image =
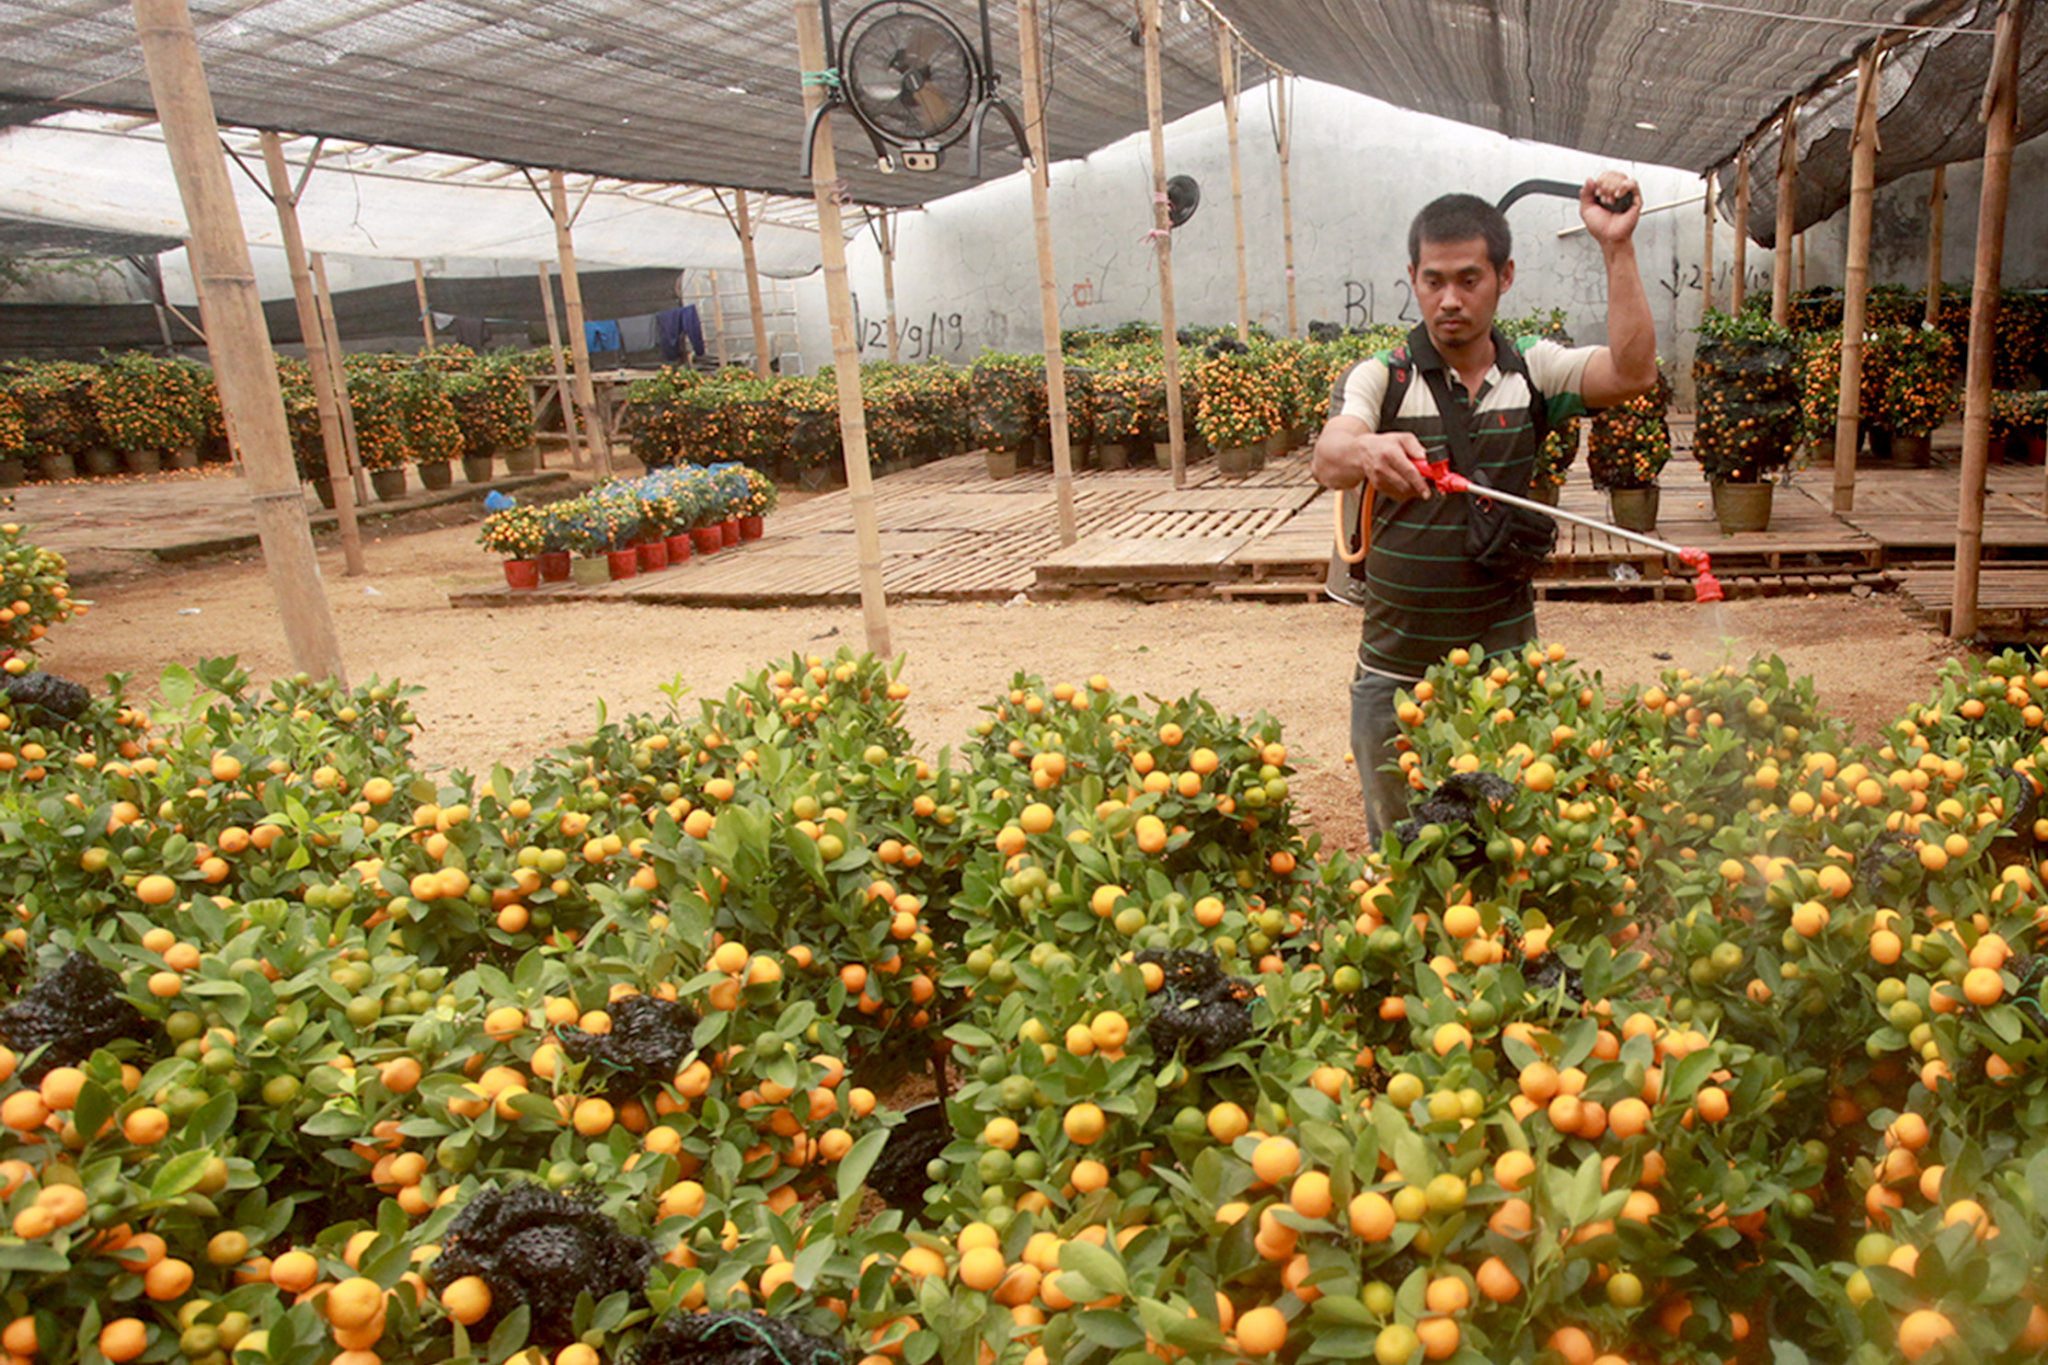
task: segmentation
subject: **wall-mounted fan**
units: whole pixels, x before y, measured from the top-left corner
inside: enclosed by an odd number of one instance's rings
[[[1199,183],[1189,175],[1175,175],[1167,181],[1169,225],[1176,228],[1183,225],[1193,217],[1200,201]]]
[[[990,112],[999,112],[1009,126],[1021,156],[1028,158],[1028,146],[1020,120],[999,95],[1000,77],[994,61],[987,0],[979,0],[980,52],[976,51],[959,25],[927,0],[873,0],[856,10],[833,46],[830,0],[819,0],[828,64],[837,80],[826,85],[827,98],[808,118],[800,171],[808,177],[818,124],[831,107],[845,105],[871,138],[880,170],[936,171],[946,150],[965,138],[969,145],[969,175],[980,176],[982,128]]]

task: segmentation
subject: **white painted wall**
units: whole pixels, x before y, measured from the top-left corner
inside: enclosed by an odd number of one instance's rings
[[[1407,227],[1415,211],[1438,194],[1463,190],[1493,199],[1519,180],[1535,177],[1575,180],[1613,163],[1580,152],[1525,142],[1389,105],[1330,85],[1301,81],[1291,170],[1300,319],[1358,323],[1415,319],[1405,280]],[[902,215],[895,277],[903,357],[969,363],[984,350],[1037,350],[1040,344],[1037,271],[1028,182],[1019,172]],[[1052,171],[1052,208],[1063,327],[1158,318],[1158,273],[1145,233],[1152,223],[1149,137],[1143,133]],[[1184,325],[1235,323],[1235,275],[1228,152],[1220,103],[1168,125],[1168,171],[1198,178],[1204,197],[1197,216],[1174,234],[1177,315]],[[1606,285],[1598,249],[1582,234],[1559,240],[1555,230],[1579,221],[1574,203],[1531,197],[1510,210],[1518,278],[1502,307],[1511,312],[1562,306],[1581,341],[1604,341]],[[1245,93],[1240,120],[1252,317],[1284,335],[1286,315],[1278,162],[1264,86]],[[1664,355],[1689,368],[1692,328],[1698,320],[1702,211],[1696,203],[1645,218],[1637,244]],[[883,354],[883,293],[878,249],[864,235],[849,243],[849,273],[863,321],[864,359]],[[806,370],[831,363],[821,276],[799,283]],[[1667,166],[1631,165],[1651,205],[1698,195],[1699,177]],[[1723,226],[1717,252],[1724,282],[1733,235]],[[1768,256],[1751,250],[1752,274],[1768,284]]]

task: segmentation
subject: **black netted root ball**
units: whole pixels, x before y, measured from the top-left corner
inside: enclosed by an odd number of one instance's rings
[[[620,1290],[638,1294],[656,1257],[650,1241],[624,1234],[595,1204],[528,1183],[482,1190],[450,1225],[442,1252],[433,1260],[427,1279],[437,1291],[463,1276],[477,1275],[491,1288],[493,1319],[524,1303],[530,1311],[530,1341],[543,1346],[561,1346],[572,1340],[572,1314],[579,1294],[587,1290],[597,1302]]]
[[[27,1084],[37,1084],[50,1069],[84,1063],[95,1051],[122,1039],[145,1041],[151,1036],[152,1026],[123,994],[121,977],[82,951],[73,951],[58,968],[0,1012],[0,1041],[29,1059],[21,1074]]]
[[[646,994],[623,997],[608,1008],[612,1026],[607,1033],[591,1033],[571,1025],[556,1029],[563,1051],[573,1060],[591,1060],[611,1072],[618,1090],[636,1092],[672,1081],[696,1050],[692,1039],[700,1018],[686,1004]]]
[[[755,1310],[706,1313],[680,1313],[667,1316],[648,1333],[626,1365],[843,1365],[845,1356],[837,1342],[814,1335],[790,1320]]]

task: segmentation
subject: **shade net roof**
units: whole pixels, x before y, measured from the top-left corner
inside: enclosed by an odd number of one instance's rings
[[[307,133],[653,182],[683,182],[810,194],[798,165],[805,117],[792,0],[260,0],[190,0],[218,118],[252,128]],[[153,108],[128,0],[0,0],[0,124],[27,122],[67,107],[146,112]],[[1047,133],[1055,157],[1079,157],[1146,125],[1142,52],[1131,40],[1133,5],[1102,0],[1047,0],[1051,98]],[[970,186],[964,145],[949,151],[939,172],[882,174],[849,117],[837,115],[838,170],[852,200],[879,205],[915,205]],[[1163,32],[1165,112],[1170,119],[1212,103],[1221,87],[1214,34],[1206,11],[1169,0]],[[1014,4],[991,0],[994,48],[1005,94],[1015,109],[1018,46]],[[999,115],[987,122],[985,176],[1017,169],[1021,158]],[[979,46],[975,7],[966,0],[935,2]],[[844,31],[859,5],[843,0],[833,6],[834,28]]]
[[[1963,9],[1946,31],[1930,34],[1883,53],[1879,66],[1877,183],[1882,184],[1914,172],[1983,156],[1984,130],[1977,120],[1987,74],[1990,45],[1980,32],[1991,27],[1998,8],[1995,0],[1979,0]],[[1858,96],[1854,77],[1829,84],[1799,106],[1795,120],[1798,167],[1794,222],[1799,232],[1827,218],[1849,200],[1852,165],[1851,135]],[[2019,63],[2016,140],[2023,141],[2048,129],[2048,7],[2037,6],[2023,34]],[[1782,143],[1781,128],[1775,125],[1751,150],[1750,236],[1768,247],[1776,243],[1777,172]],[[1731,213],[1736,195],[1735,176],[1723,175],[1720,203]]]
[[[1977,152],[1974,104],[1990,54],[1991,0],[1244,0],[1164,0],[1164,112],[1170,119],[1212,103],[1220,91],[1213,7],[1261,60],[1403,106],[1522,137],[1631,160],[1706,169],[1722,164],[1796,92],[1820,92],[1803,125],[1802,224],[1827,216],[1844,202],[1849,171],[1838,78],[1861,46],[1903,24],[1946,27],[1946,34],[1914,34],[1891,56],[1881,180]],[[809,193],[797,167],[804,119],[792,0],[190,0],[219,117],[237,124],[631,179]],[[146,111],[151,105],[127,0],[0,0],[0,127],[76,107]],[[1079,157],[1146,126],[1141,50],[1133,40],[1134,0],[1042,0],[1050,144],[1055,157]],[[919,204],[968,187],[964,147],[954,146],[938,172],[881,174],[852,118],[834,116],[844,195],[878,206]],[[2048,23],[2036,17],[2023,60],[2022,136],[2042,127],[2042,54]],[[1018,83],[1014,3],[990,0],[1000,88],[1013,101]],[[1003,120],[989,120],[985,177],[1017,167]],[[911,0],[883,0],[879,12],[838,0],[832,31],[840,35]],[[974,0],[928,0],[979,47]],[[1764,174],[1753,197],[1752,229],[1768,238],[1771,192]]]
[[[520,168],[439,154],[293,138],[283,148],[296,176],[318,155],[300,196],[299,219],[309,251],[389,259],[554,260],[557,246],[550,209]],[[151,252],[179,246],[186,231],[181,202],[157,124],[101,113],[67,113],[35,125],[0,131],[0,203],[8,212],[54,224],[77,224],[170,240]],[[743,255],[729,211],[736,208],[733,195],[701,187],[648,185],[576,175],[568,185],[578,260],[589,266],[738,269]],[[807,274],[820,264],[814,202],[775,195],[753,199],[750,218],[761,272],[785,278]],[[282,245],[256,135],[227,128],[223,141],[253,174],[230,177],[249,242]]]
[[[103,259],[130,256],[153,256],[183,246],[182,238],[142,233],[131,233],[65,225],[0,215],[0,257],[67,258]]]

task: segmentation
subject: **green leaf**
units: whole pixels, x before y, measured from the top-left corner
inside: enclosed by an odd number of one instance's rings
[[[0,1241],[0,1271],[13,1271],[31,1273],[62,1273],[70,1268],[69,1258],[51,1246],[41,1242],[30,1242],[9,1239]]]
[[[815,1238],[800,1250],[793,1260],[793,1280],[798,1289],[808,1292],[820,1271],[826,1264],[835,1248],[835,1239],[829,1236]]]
[[[836,1172],[837,1190],[840,1200],[848,1199],[858,1192],[887,1141],[888,1131],[880,1130],[863,1136],[839,1163]]]
[[[1146,1339],[1145,1331],[1119,1310],[1083,1311],[1075,1316],[1075,1326],[1080,1335],[1097,1344],[1112,1350],[1136,1349],[1144,1346]]]
[[[212,1151],[194,1150],[180,1153],[166,1161],[156,1174],[151,1185],[150,1199],[161,1201],[174,1199],[196,1188],[213,1156]]]
[[[507,1360],[525,1346],[530,1328],[530,1309],[522,1303],[510,1313],[492,1333],[484,1351],[485,1359],[494,1365]]]
[[[1105,1249],[1077,1239],[1061,1246],[1059,1259],[1062,1271],[1077,1273],[1106,1294],[1128,1294],[1129,1282],[1121,1262]]]

